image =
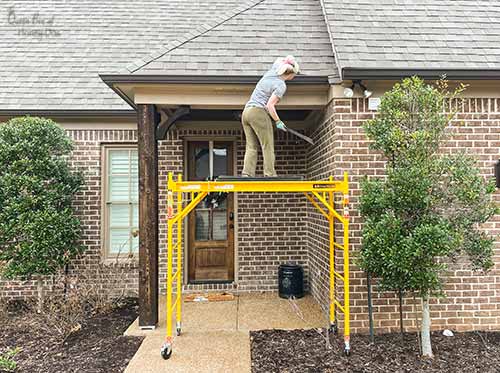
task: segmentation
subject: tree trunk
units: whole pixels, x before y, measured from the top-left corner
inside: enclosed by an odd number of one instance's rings
[[[42,312],[43,300],[43,282],[41,276],[37,276],[37,296],[38,294],[37,303],[37,312],[40,313]]]
[[[425,357],[432,358],[433,354],[431,345],[430,330],[431,322],[430,317],[429,300],[429,296],[425,295],[422,299],[422,316],[421,337],[422,355]]]

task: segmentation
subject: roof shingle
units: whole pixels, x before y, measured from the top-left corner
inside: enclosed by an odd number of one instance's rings
[[[301,64],[302,73],[308,75],[328,76],[336,73],[332,49],[319,0],[261,0],[245,3],[238,9],[234,9],[225,15],[226,19],[217,19],[196,37],[187,40],[177,47],[170,45],[161,48],[151,60],[138,69],[128,69],[135,74],[204,75],[259,75],[266,71],[277,57],[293,54]]]
[[[127,74],[208,75],[261,75],[278,55],[293,54],[298,58],[305,74],[337,76],[337,63],[340,68],[407,69],[464,69],[477,70],[500,69],[500,2],[484,0],[378,0],[245,0],[137,0],[133,1],[113,0],[4,0],[0,18],[0,110],[105,110],[130,109],[128,105],[101,81],[98,74],[111,74],[126,69]],[[23,17],[32,20],[35,16],[50,22],[47,26],[33,25],[21,26],[19,22]],[[32,34],[48,28],[54,33],[43,37]]]
[[[7,22],[0,23],[2,38],[0,45],[0,110],[106,110],[129,109],[128,105],[101,81],[98,74],[117,72],[128,65],[128,72],[182,74],[261,74],[277,56],[292,53],[304,62],[304,72],[315,75],[326,74],[332,71],[333,55],[318,0],[264,0],[248,0],[244,2],[233,0],[148,0],[134,1],[112,0],[57,0],[41,1],[31,0],[20,2],[9,0],[3,2],[5,21],[9,16],[9,9],[13,9],[17,17],[32,17],[37,11],[42,19],[54,18],[52,28],[59,34],[41,38],[20,34],[18,25]],[[173,51],[165,56],[165,46]],[[257,4],[254,9],[246,10]]]
[[[325,12],[336,52],[337,62],[341,68],[370,68],[381,69],[391,67],[401,69],[410,68],[433,69],[500,69],[500,2],[484,0],[422,0],[418,1],[408,0],[323,0]]]
[[[158,45],[188,32],[196,25],[204,22],[222,9],[230,9],[239,5],[239,0],[146,0],[134,1],[112,0],[31,0],[21,1],[3,0],[0,19],[0,110],[100,110],[131,109],[128,105],[99,78],[98,73],[115,72],[117,68],[146,55]],[[33,17],[38,11],[40,19],[48,20],[53,17],[53,24],[49,26],[59,34],[40,37],[22,34],[20,25],[13,23],[11,9],[17,19]],[[31,32],[44,28],[39,26],[28,26],[23,29]]]

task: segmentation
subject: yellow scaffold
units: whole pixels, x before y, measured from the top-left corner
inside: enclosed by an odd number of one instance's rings
[[[183,181],[180,173],[175,181],[172,173],[168,174],[167,209],[167,277],[166,316],[167,332],[166,341],[161,349],[161,354],[164,359],[171,358],[173,341],[172,325],[173,313],[175,308],[177,336],[181,335],[182,305],[182,254],[183,240],[182,224],[184,219],[209,193],[218,192],[232,193],[237,192],[274,192],[293,193],[302,192],[312,204],[329,222],[329,312],[330,330],[337,333],[337,323],[336,310],[342,312],[344,316],[344,331],[345,353],[349,355],[350,349],[349,264],[349,196],[348,175],[345,171],[343,180],[337,181],[330,177],[328,181],[313,181],[253,180],[195,181]],[[336,242],[334,228],[335,218],[343,225],[343,245]],[[343,274],[335,270],[335,252],[337,248],[343,251]],[[338,278],[344,287],[344,294],[343,305],[335,296],[335,282]],[[335,193],[342,193],[342,213],[336,212],[334,200]],[[173,257],[176,249],[177,265],[176,272],[173,274]],[[173,231],[177,223],[177,241],[174,247]],[[173,285],[177,280],[177,287],[175,301],[173,301]],[[174,215],[174,196],[177,197],[177,208]]]

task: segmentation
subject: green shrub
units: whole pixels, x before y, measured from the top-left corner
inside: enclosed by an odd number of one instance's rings
[[[29,279],[35,276],[52,275],[62,268],[76,255],[82,252],[83,246],[79,244],[80,232],[80,222],[75,216],[72,200],[81,187],[83,178],[80,173],[73,171],[69,164],[68,158],[72,150],[72,141],[66,135],[63,129],[51,120],[37,117],[18,117],[0,125],[0,253],[1,271],[4,277]]]
[[[422,348],[424,355],[432,355],[429,332],[429,297],[442,295],[443,279],[448,262],[464,255],[469,258],[473,268],[486,270],[492,267],[493,239],[478,227],[499,211],[490,198],[495,189],[493,181],[488,182],[484,180],[473,158],[463,152],[455,155],[443,154],[439,147],[448,136],[446,129],[450,124],[455,113],[447,114],[443,111],[447,100],[461,92],[463,87],[450,94],[445,81],[438,82],[437,86],[430,85],[416,77],[404,79],[383,96],[378,116],[366,123],[365,128],[368,138],[373,141],[370,148],[381,151],[387,160],[387,176],[383,178],[363,179],[360,210],[364,219],[362,247],[359,259],[360,266],[366,271],[379,278],[382,289],[416,292],[423,299]]]

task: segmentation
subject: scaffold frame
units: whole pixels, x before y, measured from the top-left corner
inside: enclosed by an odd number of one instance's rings
[[[167,285],[166,304],[166,340],[161,349],[161,354],[164,359],[170,358],[173,350],[173,314],[175,308],[177,337],[181,335],[182,321],[182,281],[183,219],[210,193],[262,192],[303,193],[308,201],[329,221],[329,329],[336,334],[338,330],[337,312],[344,314],[344,344],[345,352],[348,356],[351,350],[350,341],[349,255],[349,194],[348,173],[345,172],[342,180],[334,180],[332,176],[326,181],[285,181],[278,178],[274,180],[252,180],[247,181],[243,179],[217,181],[183,181],[181,173],[175,179],[171,171],[168,175],[167,192],[167,272],[166,281]],[[343,273],[336,271],[335,264],[335,254],[337,249],[343,251]],[[337,243],[335,237],[335,218],[341,223],[343,228],[343,240],[342,244]],[[344,288],[344,294],[343,305],[335,296],[335,290],[336,278],[342,283]],[[342,210],[340,214],[335,208],[335,193],[342,193]],[[177,269],[173,274],[173,265],[174,251],[176,251]],[[173,231],[177,223],[177,241],[174,247]],[[173,297],[173,286],[177,281],[177,290],[174,302]],[[183,195],[189,196],[184,201]],[[174,206],[178,207],[174,214]]]

